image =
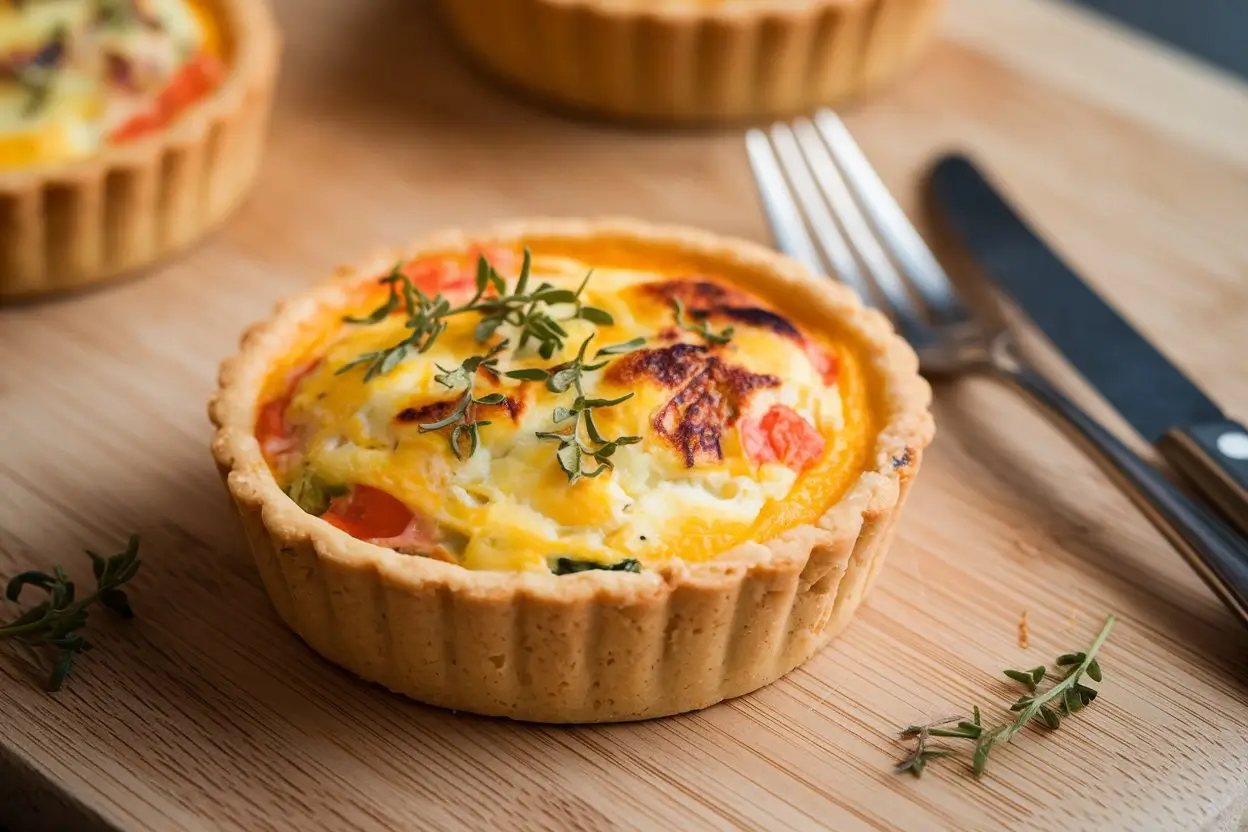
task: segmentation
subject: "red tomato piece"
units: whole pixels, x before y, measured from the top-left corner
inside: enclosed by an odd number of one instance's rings
[[[484,256],[489,264],[505,278],[511,280],[518,276],[520,265],[519,261],[514,252],[508,248],[495,247],[473,246],[467,250],[467,260],[475,280],[475,271],[479,257]]]
[[[162,122],[158,114],[154,110],[137,113],[119,127],[114,130],[110,136],[110,140],[116,143],[121,143],[138,138],[160,128]]]
[[[825,385],[830,386],[835,384],[839,375],[839,364],[836,354],[818,345],[807,341],[805,349],[814,368],[820,375]]]
[[[743,449],[748,458],[760,464],[777,461],[769,440],[761,425],[761,419],[757,420],[742,421],[739,426],[739,433]]]
[[[283,393],[260,407],[256,422],[255,433],[263,451],[268,457],[277,456],[292,450],[297,446],[297,440],[286,421],[285,414],[290,405],[295,390],[299,383],[319,366],[320,358],[293,371],[288,378],[287,384]]]
[[[294,449],[294,439],[285,421],[285,412],[290,402],[289,397],[282,397],[267,403],[261,407],[256,424],[255,433],[263,451],[268,456],[277,456]]]
[[[137,138],[166,126],[188,107],[218,86],[224,77],[224,66],[218,58],[202,52],[184,64],[157,98],[153,106],[148,110],[136,114],[115,130],[110,137],[112,141],[120,143]]]
[[[451,260],[435,258],[410,261],[402,267],[402,273],[411,280],[414,285],[427,295],[458,293],[475,287],[475,275],[470,275]]]
[[[354,485],[348,494],[333,499],[323,518],[329,523],[359,539],[366,540],[396,539],[408,536],[415,515],[406,505],[385,491],[365,485]]]
[[[214,55],[207,53],[199,53],[186,65],[185,70],[192,78],[201,96],[217,88],[223,82],[225,74],[225,67],[221,59]]]
[[[157,98],[155,110],[162,125],[170,123],[177,115],[188,107],[200,95],[194,78],[186,73],[185,68],[171,81],[170,85],[163,90]]]
[[[485,256],[488,262],[508,280],[514,279],[510,267],[515,259],[508,249],[473,247],[462,257],[439,257],[414,260],[404,265],[402,272],[425,294],[432,296],[439,293],[453,297],[470,295],[475,291],[478,260],[479,256]],[[489,297],[495,292],[491,286],[485,293]]]
[[[184,64],[158,98],[158,109],[165,123],[170,122],[180,113],[219,84],[223,73],[219,60],[213,56],[201,53]]]
[[[742,445],[748,457],[759,463],[778,462],[800,473],[819,459],[825,448],[825,439],[815,428],[794,410],[785,405],[777,404],[771,407],[761,419],[742,423],[740,429]]]

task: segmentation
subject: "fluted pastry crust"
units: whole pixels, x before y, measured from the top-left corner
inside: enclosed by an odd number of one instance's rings
[[[463,47],[479,65],[513,85],[552,102],[624,120],[650,122],[713,123],[780,117],[834,104],[887,81],[909,65],[931,41],[943,0],[762,0],[713,3],[669,2],[622,2],[618,0],[439,0],[444,16]]]
[[[266,588],[281,617],[318,653],[363,677],[424,702],[453,709],[544,722],[590,722],[635,720],[688,711],[755,690],[801,664],[845,627],[878,573],[909,488],[933,432],[929,386],[918,376],[916,356],[877,311],[866,309],[849,289],[805,272],[802,265],[761,247],[688,229],[650,226],[627,220],[577,221],[539,220],[503,226],[482,234],[444,233],[339,272],[331,283],[281,304],[271,319],[247,331],[239,354],[226,361],[208,413],[216,426],[212,452],[240,516]],[[269,369],[286,354],[301,323],[339,296],[341,287],[425,252],[527,241],[537,249],[542,238],[649,249],[723,266],[762,294],[798,293],[815,315],[827,317],[860,342],[882,389],[884,418],[865,472],[817,522],[790,528],[773,540],[745,543],[710,561],[656,563],[641,574],[592,571],[563,576],[534,572],[475,571],[429,558],[406,555],[353,538],[301,509],[279,489],[254,434],[257,401]]]

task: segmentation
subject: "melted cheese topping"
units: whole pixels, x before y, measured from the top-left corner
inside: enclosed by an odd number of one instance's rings
[[[0,169],[42,165],[92,155],[108,143],[131,139],[167,124],[187,106],[214,86],[223,46],[214,20],[199,0],[136,0],[134,16],[114,10],[126,8],[126,3],[98,0],[36,0],[22,3],[0,0]]]
[[[443,557],[473,569],[546,570],[551,556],[611,565],[629,557],[645,565],[672,558],[710,560],[744,540],[768,540],[796,523],[815,521],[863,469],[872,429],[867,380],[853,347],[804,333],[768,304],[715,276],[675,274],[649,268],[596,268],[581,300],[609,312],[615,323],[598,326],[573,317],[574,306],[560,303],[547,309],[568,332],[562,350],[546,361],[530,347],[516,351],[519,333],[509,324],[498,329],[489,344],[508,339],[497,370],[556,367],[573,360],[582,341],[593,334],[590,350],[644,337],[644,348],[608,359],[608,367],[582,375],[585,398],[612,399],[631,393],[628,401],[593,411],[601,437],[639,436],[640,442],[616,449],[610,470],[572,482],[555,457],[558,443],[537,434],[568,429],[552,419],[556,406],[572,407],[576,392],[553,393],[546,384],[477,372],[474,395],[503,394],[505,405],[478,408],[480,445],[466,460],[455,457],[447,429],[423,432],[418,425],[436,422],[464,392],[438,383],[439,367],[449,369],[489,348],[476,338],[477,313],[455,315],[427,353],[408,355],[397,367],[366,382],[363,368],[339,370],[364,353],[387,348],[407,335],[402,313],[371,325],[341,323],[341,314],[365,315],[387,295],[375,283],[352,310],[337,310],[311,325],[307,346],[272,374],[263,398],[257,435],[282,486],[312,475],[338,492],[367,485],[397,499],[435,530],[436,552],[388,541],[397,548]],[[538,252],[531,281],[574,289],[584,280],[589,262]],[[673,298],[683,301],[686,320],[718,332],[733,327],[731,341],[714,345],[699,333],[677,327]],[[473,267],[465,259],[452,266],[471,296]]]

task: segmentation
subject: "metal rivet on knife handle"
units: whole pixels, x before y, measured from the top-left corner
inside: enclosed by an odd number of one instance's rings
[[[1158,446],[1165,459],[1178,471],[1189,479],[1217,508],[1220,512],[1244,534],[1248,536],[1248,430],[1234,422],[1229,421],[1172,430],[1165,435]]]

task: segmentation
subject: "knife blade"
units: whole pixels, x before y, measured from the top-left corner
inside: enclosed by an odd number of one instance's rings
[[[1226,416],[1220,407],[1071,269],[1013,209],[969,159],[957,154],[941,158],[931,171],[930,188],[935,203],[970,256],[994,285],[1001,289],[1099,393],[1178,470],[1191,479],[1204,495],[1248,535],[1248,428]]]

